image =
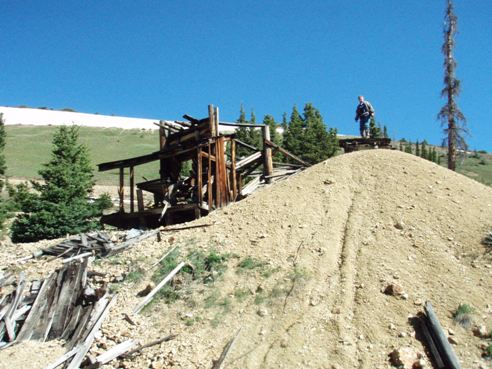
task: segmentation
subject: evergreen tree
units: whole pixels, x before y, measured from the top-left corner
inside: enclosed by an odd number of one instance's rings
[[[387,138],[389,137],[387,129],[387,127],[385,124],[383,127],[383,138]]]
[[[403,142],[404,141],[400,141],[399,144],[399,149],[400,151],[404,151]]]
[[[419,141],[417,140],[415,145],[416,147],[415,151],[415,155],[420,157],[421,156],[420,152],[420,148]]]
[[[428,159],[427,140],[423,140],[421,146],[421,151],[420,156],[425,159]]]
[[[442,47],[442,51],[444,55],[444,87],[441,92],[442,97],[447,97],[447,103],[443,106],[438,114],[438,118],[445,127],[444,132],[447,136],[448,150],[448,168],[453,171],[456,170],[456,162],[457,150],[461,149],[466,151],[467,145],[464,138],[464,134],[468,132],[466,126],[466,118],[457,106],[456,99],[460,93],[460,82],[455,75],[456,62],[453,53],[455,45],[454,37],[457,31],[457,17],[454,13],[454,9],[452,0],[447,0],[447,7],[445,15],[444,30],[444,42]]]
[[[276,124],[273,116],[269,115],[266,115],[263,120],[263,124],[267,125],[269,126],[270,134],[270,141],[280,146],[282,145],[282,137],[278,134]],[[273,157],[274,162],[275,161],[279,161],[283,160],[283,155],[279,152],[277,152]]]
[[[331,130],[328,132],[318,109],[309,103],[305,105],[304,112],[304,123],[305,129],[302,144],[302,153],[300,153],[301,158],[306,161],[314,164],[325,160],[334,155],[338,148],[338,142],[336,139],[336,131]]]
[[[6,169],[7,169],[5,157],[4,152],[6,141],[6,134],[4,122],[2,113],[0,113],[0,190],[3,189],[4,182],[4,178],[6,174]]]
[[[19,215],[11,227],[13,242],[28,242],[43,239],[50,239],[72,234],[83,232],[98,228],[99,222],[95,217],[101,213],[100,203],[89,204],[87,198],[91,191],[94,184],[93,173],[87,149],[84,145],[78,143],[78,128],[74,126],[70,127],[62,126],[56,132],[53,139],[53,148],[51,160],[39,172],[45,183],[32,182],[37,194],[31,194],[28,201],[22,206],[23,214]]]
[[[412,148],[412,144],[409,140],[409,142],[407,142],[405,148],[405,152],[411,154],[413,153]]]
[[[263,148],[262,133],[261,128],[254,128],[252,127],[248,129],[248,138],[247,143],[251,145],[256,147],[261,150]],[[254,124],[256,124],[256,117],[254,111],[252,111],[249,123]]]
[[[291,114],[289,124],[286,131],[284,133],[283,145],[285,149],[296,155],[300,155],[302,152],[302,144],[304,137],[304,124],[303,120],[298,111],[296,106],[294,106]]]
[[[240,127],[235,131],[235,135],[237,139],[245,143],[248,143],[249,139],[249,131],[247,127]],[[240,145],[237,145],[237,154],[238,158],[240,157],[244,157],[250,154],[251,154],[251,150],[248,149]],[[246,117],[246,115],[244,109],[243,104],[241,104],[240,109],[240,113],[239,118],[235,121],[238,123],[244,123],[242,124],[248,123]]]
[[[372,138],[380,138],[381,136],[381,130],[380,126],[377,125],[374,117],[372,117],[370,118],[369,129],[369,137]]]
[[[431,157],[431,161],[435,163],[437,163],[437,152],[435,147],[432,148]]]

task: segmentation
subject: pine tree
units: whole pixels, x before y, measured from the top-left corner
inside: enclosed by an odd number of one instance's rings
[[[405,148],[405,152],[411,154],[413,153],[412,148],[412,144],[409,140],[409,142],[407,142]]]
[[[380,138],[381,136],[381,131],[380,126],[377,125],[374,117],[372,117],[370,118],[369,129],[369,137],[372,138]]]
[[[56,132],[53,139],[53,148],[51,160],[39,172],[45,183],[33,182],[33,187],[39,194],[32,194],[27,208],[23,208],[24,213],[18,216],[11,228],[13,242],[27,242],[60,237],[69,234],[84,232],[97,228],[99,223],[95,216],[99,215],[102,209],[97,205],[88,203],[87,198],[91,191],[94,184],[92,168],[87,149],[84,145],[78,143],[78,128],[74,126],[70,127],[62,126]]]
[[[278,134],[276,124],[274,117],[270,115],[266,115],[263,120],[263,124],[268,125],[270,132],[270,141],[280,146],[282,145],[282,137]],[[280,152],[277,152],[274,156],[274,161],[278,161],[277,162],[282,160],[283,156]]]
[[[248,138],[247,143],[260,149],[260,150],[263,148],[262,133],[260,128],[256,128],[250,127],[248,130]],[[253,110],[252,110],[249,123],[252,124],[256,124],[256,116]]]
[[[415,155],[420,157],[421,156],[420,149],[419,141],[417,140],[415,145],[416,147],[415,151]]]
[[[302,145],[304,133],[304,124],[303,120],[298,111],[296,106],[294,106],[291,114],[289,123],[287,129],[284,133],[283,145],[285,149],[296,155],[300,155],[302,152]]]
[[[387,138],[389,137],[387,129],[387,127],[385,124],[383,127],[383,138]]]
[[[447,97],[447,103],[443,106],[438,114],[438,119],[440,119],[442,126],[445,126],[444,132],[447,137],[448,149],[448,169],[456,171],[456,162],[457,150],[462,150],[466,151],[467,145],[464,136],[468,131],[466,127],[466,118],[457,106],[456,99],[460,93],[460,82],[455,75],[455,70],[457,65],[453,55],[455,44],[454,37],[457,31],[457,17],[454,13],[454,9],[452,0],[447,0],[447,6],[443,31],[444,31],[444,42],[442,47],[442,51],[444,55],[444,87],[441,92],[442,97]]]
[[[247,127],[240,127],[236,130],[235,134],[236,138],[241,141],[245,143],[248,143],[249,139],[249,131]],[[238,158],[247,156],[247,155],[251,154],[251,150],[239,145],[237,145],[237,153]],[[243,123],[243,124],[247,123],[246,115],[244,109],[243,104],[241,104],[240,109],[240,113],[239,118],[235,121],[238,123]]]
[[[4,122],[2,113],[0,113],[0,190],[3,189],[4,182],[4,178],[6,174],[6,169],[7,169],[5,157],[4,152],[6,141],[6,134]]]
[[[311,104],[309,103],[305,105],[304,112],[304,123],[305,127],[304,138],[301,146],[303,152],[299,154],[303,160],[314,164],[327,159],[335,154],[338,147],[338,143],[336,140],[336,132],[328,132],[318,109],[317,109]]]
[[[421,151],[420,156],[425,159],[428,159],[427,140],[423,140],[421,146]]]

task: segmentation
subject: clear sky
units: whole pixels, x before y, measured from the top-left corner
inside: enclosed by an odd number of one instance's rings
[[[375,107],[377,121],[387,126],[391,138],[425,139],[434,144],[440,144],[443,136],[437,114],[445,100],[440,97],[443,81],[442,31],[445,0],[282,0],[248,1],[169,0],[151,1],[123,0],[24,0],[0,0],[0,49],[2,57],[0,77],[0,105],[60,108],[69,107],[81,112],[159,119],[180,119],[184,113],[201,118],[207,116],[207,105],[211,103],[221,108],[221,120],[234,121],[238,116],[241,103],[249,114],[253,109],[259,121],[266,114],[272,114],[279,122],[284,112],[290,113],[294,104],[301,110],[308,101],[320,110],[326,124],[345,134],[358,134],[358,125],[353,121],[358,94],[364,95]],[[462,93],[457,103],[468,120],[470,148],[492,151],[492,0],[454,0],[459,32],[456,38],[457,77],[462,81]]]

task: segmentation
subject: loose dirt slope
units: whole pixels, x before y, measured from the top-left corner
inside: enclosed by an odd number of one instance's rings
[[[183,259],[190,251],[199,250],[232,253],[224,274],[213,283],[181,286],[183,297],[169,306],[161,300],[134,318],[135,327],[122,319],[123,313],[130,313],[140,299],[135,294],[149,282],[151,271],[138,283],[118,283],[119,301],[106,325],[94,353],[130,337],[149,341],[169,333],[178,333],[177,339],[148,350],[138,358],[117,363],[128,368],[211,368],[213,359],[217,359],[228,340],[241,328],[239,335],[226,361],[226,368],[389,368],[387,355],[393,348],[408,345],[422,351],[422,345],[412,335],[414,331],[407,318],[422,310],[421,302],[430,299],[444,327],[452,328],[459,344],[454,347],[465,369],[487,364],[480,360],[479,338],[452,323],[451,313],[463,302],[476,308],[475,320],[492,328],[490,298],[492,283],[491,257],[479,242],[492,227],[492,189],[417,157],[396,151],[374,150],[343,155],[319,164],[288,180],[267,188],[247,199],[192,224],[214,223],[211,227],[166,234],[162,242],[146,242],[128,251],[118,259],[104,260],[95,268],[117,275],[141,268],[146,269],[172,245],[178,245]],[[407,299],[385,295],[380,291],[388,281],[398,283],[408,295]],[[248,256],[257,262],[257,267],[246,269],[239,266]]]

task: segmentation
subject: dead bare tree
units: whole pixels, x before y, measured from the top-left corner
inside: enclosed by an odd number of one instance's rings
[[[447,97],[447,103],[443,106],[438,114],[438,119],[440,119],[446,136],[444,140],[448,142],[448,168],[454,171],[456,170],[456,163],[457,151],[466,152],[467,146],[464,135],[468,133],[466,126],[466,118],[457,106],[456,99],[460,92],[460,82],[455,75],[455,70],[457,65],[453,55],[455,44],[454,37],[457,31],[457,17],[454,13],[454,9],[452,0],[447,0],[447,7],[444,19],[444,42],[442,47],[442,51],[444,55],[444,87],[441,92],[441,97]]]

